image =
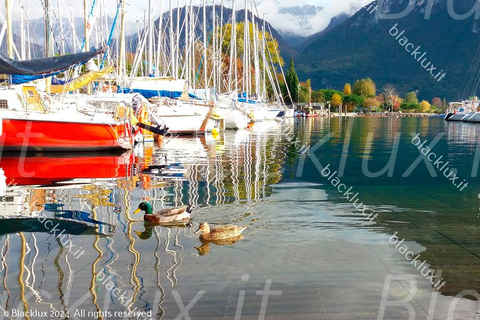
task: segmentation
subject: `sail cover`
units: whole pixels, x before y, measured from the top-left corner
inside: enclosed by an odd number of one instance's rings
[[[55,72],[68,69],[70,67],[79,64],[83,64],[97,55],[105,52],[106,48],[103,49],[55,57],[20,61],[16,61],[9,58],[2,54],[0,54],[0,74],[17,75],[41,75]]]

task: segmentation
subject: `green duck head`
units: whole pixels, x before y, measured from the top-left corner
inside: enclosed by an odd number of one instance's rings
[[[141,211],[144,211],[146,215],[153,214],[153,210],[151,204],[147,202],[141,202],[138,207],[135,211],[134,214],[136,214]]]

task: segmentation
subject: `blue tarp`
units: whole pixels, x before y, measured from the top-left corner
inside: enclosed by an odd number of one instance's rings
[[[119,93],[138,93],[145,97],[147,99],[154,97],[166,97],[174,99],[179,98],[183,95],[181,91],[176,92],[161,90],[149,90],[139,89],[125,88],[118,86],[117,91]]]
[[[197,100],[203,100],[197,96],[193,94],[189,93],[189,97]]]
[[[54,72],[56,73],[52,73],[43,75],[9,75],[9,83],[14,84],[21,84],[40,79],[45,78],[46,78],[60,74],[60,72]]]

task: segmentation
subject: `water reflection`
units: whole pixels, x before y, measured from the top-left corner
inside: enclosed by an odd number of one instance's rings
[[[138,310],[152,311],[160,319],[168,312],[162,304],[173,296],[164,287],[175,288],[186,273],[181,270],[186,259],[190,268],[195,263],[197,239],[186,225],[165,227],[147,224],[133,216],[133,210],[143,201],[149,201],[155,210],[191,204],[202,209],[193,212],[192,218],[209,217],[209,208],[243,204],[250,205],[264,201],[273,193],[272,185],[280,181],[285,160],[285,142],[282,123],[261,132],[249,131],[223,134],[216,140],[210,137],[176,138],[166,140],[160,145],[142,146],[134,151],[119,155],[87,154],[33,154],[24,159],[8,154],[1,158],[0,165],[5,175],[6,190],[0,201],[0,245],[2,256],[1,279],[6,296],[0,300],[2,310],[62,311],[65,319],[67,312],[72,317],[75,310],[111,311]],[[208,221],[220,220],[224,223],[255,220],[247,214],[228,210]],[[44,215],[61,230],[69,242],[67,246],[40,221]],[[151,169],[164,165],[168,169],[158,173]],[[208,253],[210,243],[202,243],[203,253]],[[217,245],[233,244],[240,239],[228,242],[213,242]],[[84,252],[80,257],[74,254],[77,248]],[[127,299],[120,298],[122,293],[126,293]]]

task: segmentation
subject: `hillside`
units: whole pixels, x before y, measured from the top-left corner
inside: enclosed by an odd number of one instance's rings
[[[430,99],[435,96],[445,97],[450,100],[465,98],[474,93],[475,68],[469,70],[480,43],[479,22],[473,16],[463,20],[454,20],[448,11],[446,1],[438,1],[434,3],[430,19],[425,19],[426,1],[418,0],[413,11],[402,19],[394,20],[378,19],[364,8],[342,23],[308,45],[296,61],[296,67],[301,80],[310,78],[315,89],[329,87],[341,89],[346,82],[353,83],[356,79],[369,77],[375,80],[379,89],[388,83],[395,85],[402,94],[412,90],[419,90],[419,98]],[[404,30],[403,36],[416,48],[421,45],[420,52],[427,52],[419,62],[398,42],[390,33],[395,34],[394,25],[400,32]],[[385,8],[389,8],[389,13],[400,13],[407,7],[409,0],[397,1],[385,0]],[[454,1],[455,12],[462,14],[472,10],[475,0]],[[443,70],[446,74],[445,78],[439,81],[420,65],[425,57],[425,66],[429,62],[435,66],[434,75]]]

